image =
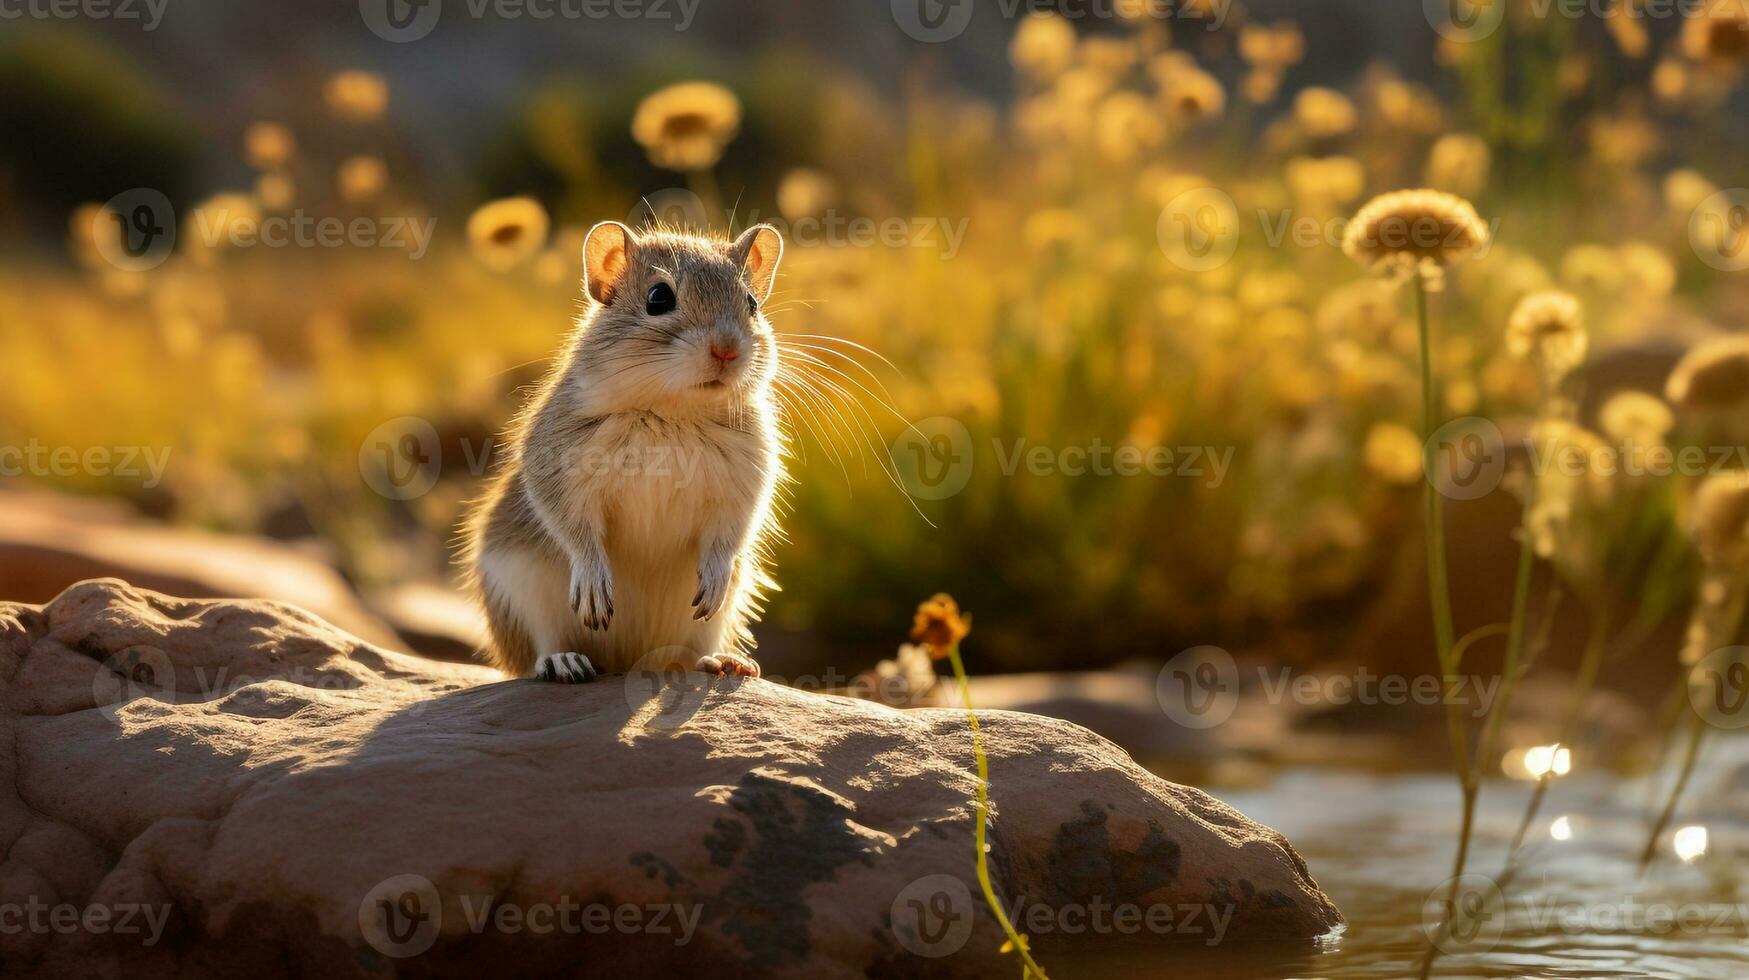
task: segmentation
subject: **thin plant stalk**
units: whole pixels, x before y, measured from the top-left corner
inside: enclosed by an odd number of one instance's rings
[[[1448,731],[1463,800],[1462,819],[1447,901],[1448,916],[1456,909],[1460,878],[1467,863],[1479,787],[1468,757],[1468,729],[1456,699],[1449,696],[1458,683],[1453,618],[1450,595],[1442,500],[1433,478],[1437,459],[1432,444],[1438,417],[1428,292],[1425,281],[1418,274],[1414,279],[1421,356],[1422,420],[1426,482],[1424,490],[1427,549],[1427,573],[1438,660],[1443,673]],[[1431,967],[1431,954],[1423,971]]]
[[[1693,712],[1690,717],[1689,728],[1682,764],[1676,780],[1661,809],[1650,829],[1639,859],[1638,873],[1643,875],[1656,855],[1658,842],[1673,819],[1677,807],[1695,768],[1707,727],[1705,720],[1698,712]]]
[[[1511,875],[1517,857],[1546,797],[1550,785],[1555,777],[1553,770],[1553,757],[1562,747],[1571,750],[1589,698],[1596,685],[1607,643],[1608,615],[1602,608],[1594,608],[1590,633],[1583,653],[1575,687],[1550,760],[1550,770],[1539,776],[1508,850],[1502,873],[1502,879]]]
[[[968,678],[960,655],[958,642],[948,647],[948,655],[954,670],[960,694],[970,725],[977,771],[975,840],[977,876],[984,896],[995,917],[1008,937],[1009,942],[1023,961],[1024,976],[1047,980],[1045,972],[1031,957],[1026,941],[1012,923],[998,901],[989,873],[986,846],[986,826],[989,813],[988,790],[988,759],[983,747],[980,728],[970,693]]]

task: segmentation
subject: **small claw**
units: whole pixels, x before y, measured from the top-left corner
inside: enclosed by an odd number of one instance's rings
[[[573,652],[562,652],[543,656],[538,663],[534,676],[539,681],[570,684],[577,683],[587,683],[596,680],[600,674],[586,656]]]
[[[734,676],[750,678],[757,678],[761,676],[761,671],[756,662],[747,657],[730,653],[714,655],[706,655],[700,658],[694,668],[699,671],[722,676]]]

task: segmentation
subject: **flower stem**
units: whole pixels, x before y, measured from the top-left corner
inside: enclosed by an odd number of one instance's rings
[[[977,772],[975,841],[977,874],[984,897],[1015,950],[1023,960],[1025,975],[1047,980],[1045,972],[1031,957],[1026,941],[1013,925],[999,903],[989,874],[986,847],[986,826],[989,813],[988,790],[988,760],[982,744],[981,731],[969,690],[968,680],[959,651],[959,645],[955,643],[947,649],[970,725]]]
[[[1501,876],[1504,881],[1514,873],[1514,865],[1529,831],[1539,812],[1555,774],[1553,770],[1554,757],[1563,747],[1570,752],[1591,693],[1595,687],[1607,642],[1608,616],[1605,610],[1594,607],[1590,633],[1582,658],[1575,687],[1550,760],[1550,770],[1540,775],[1508,849]]]
[[[1427,284],[1419,274],[1413,279],[1418,321],[1421,364],[1423,461],[1425,482],[1424,493],[1427,550],[1427,574],[1438,661],[1443,677],[1447,723],[1454,764],[1462,795],[1462,813],[1458,845],[1450,878],[1446,905],[1448,922],[1441,924],[1441,931],[1449,927],[1449,917],[1455,914],[1461,877],[1467,864],[1480,786],[1469,760],[1467,725],[1455,696],[1458,665],[1454,656],[1455,636],[1450,595],[1442,501],[1436,482],[1437,453],[1432,440],[1439,427]],[[1430,944],[1427,957],[1423,960],[1421,974],[1427,977],[1437,953],[1437,944]]]

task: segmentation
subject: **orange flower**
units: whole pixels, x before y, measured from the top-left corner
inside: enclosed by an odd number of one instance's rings
[[[928,649],[932,658],[941,659],[948,656],[949,651],[969,634],[971,626],[971,614],[962,614],[951,594],[939,593],[918,606],[910,638]]]

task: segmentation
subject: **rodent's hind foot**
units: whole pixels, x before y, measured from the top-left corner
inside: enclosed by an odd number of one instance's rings
[[[724,676],[735,676],[751,678],[759,678],[761,674],[760,666],[751,658],[734,652],[702,656],[695,666],[697,671]]]
[[[592,682],[601,675],[585,655],[574,652],[560,652],[543,655],[537,663],[533,676],[536,680],[569,684]]]

